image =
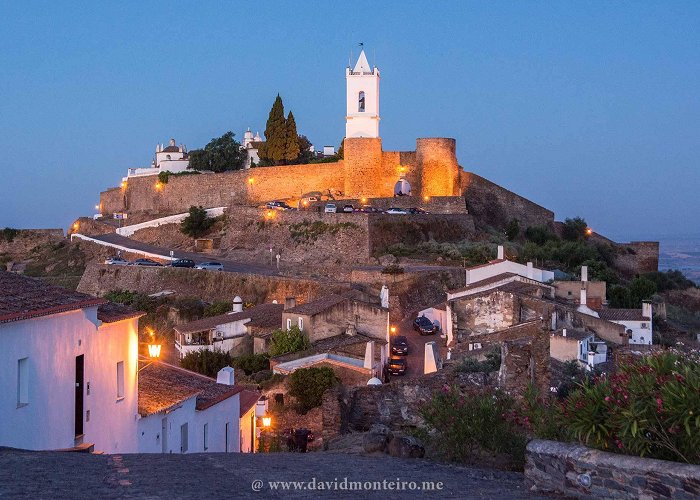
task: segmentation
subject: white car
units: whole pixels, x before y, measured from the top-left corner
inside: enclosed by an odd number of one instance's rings
[[[336,213],[337,211],[337,206],[333,203],[327,203],[325,206],[325,213]]]
[[[407,210],[400,208],[390,208],[384,213],[391,214],[397,214],[404,215],[408,213]]]
[[[211,270],[221,271],[225,270],[223,264],[216,262],[203,262],[201,263],[196,265],[194,269],[207,270]]]
[[[110,265],[121,265],[125,266],[130,264],[128,261],[120,257],[113,257],[105,260],[105,264]]]

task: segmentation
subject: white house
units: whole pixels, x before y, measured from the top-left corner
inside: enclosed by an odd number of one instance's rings
[[[137,391],[138,319],[142,314],[99,298],[49,285],[39,280],[0,271],[0,423],[0,445],[33,450],[64,449],[84,445],[106,453],[132,453],[137,451]]]
[[[260,146],[264,141],[257,131],[254,136],[249,127],[245,133],[244,132],[242,147],[246,152],[247,156],[245,164],[245,168],[250,168],[252,163],[258,164],[260,160],[258,152]]]
[[[466,284],[470,285],[477,282],[492,278],[498,275],[509,273],[515,274],[529,279],[533,279],[542,283],[546,283],[554,280],[554,272],[534,267],[532,261],[526,264],[522,264],[505,259],[504,246],[498,246],[498,250],[497,259],[485,264],[466,269]]]
[[[174,173],[182,172],[187,170],[189,163],[189,158],[187,148],[182,144],[176,145],[175,139],[171,139],[167,147],[160,143],[156,147],[155,155],[150,167],[136,168],[130,168],[124,181],[129,177],[155,175],[167,171]]]
[[[553,358],[563,362],[576,360],[587,366],[593,366],[607,361],[607,345],[604,341],[596,341],[594,333],[578,329],[564,328],[564,329],[553,331],[550,336],[550,356]]]
[[[275,324],[281,324],[283,305],[271,303],[263,304],[244,310],[241,298],[236,296],[233,303],[233,310],[229,313],[199,320],[175,326],[176,337],[175,346],[182,358],[189,353],[204,350],[220,350],[228,352],[240,346],[249,334],[247,324],[254,320],[275,318]]]
[[[642,304],[642,309],[602,309],[598,312],[599,318],[625,326],[627,332],[629,336],[629,343],[640,345],[652,345],[652,339],[653,330],[652,319],[652,303],[645,300]]]
[[[219,371],[216,381],[203,375],[161,362],[155,362],[142,366],[139,376],[138,431],[138,452],[145,453],[254,452],[256,431],[255,406],[260,394],[235,385],[234,368],[226,367]]]

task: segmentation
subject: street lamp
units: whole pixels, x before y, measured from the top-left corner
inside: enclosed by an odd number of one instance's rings
[[[390,331],[393,335],[394,334],[397,332],[397,327],[392,325],[390,329]]]
[[[148,352],[149,358],[154,359],[156,359],[160,357],[161,351],[161,347],[163,347],[159,344],[148,344]]]
[[[263,427],[266,428],[266,429],[271,427],[271,417],[269,416],[263,416],[262,419]]]

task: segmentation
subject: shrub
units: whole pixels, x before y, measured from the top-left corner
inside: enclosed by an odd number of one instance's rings
[[[211,377],[216,377],[217,373],[223,368],[227,366],[233,366],[234,361],[232,356],[228,353],[220,350],[201,350],[186,354],[181,361],[181,366],[186,369]]]
[[[542,225],[536,226],[531,226],[526,229],[525,234],[525,238],[530,241],[538,245],[544,245],[547,241],[554,240],[558,239],[554,233],[548,226]]]
[[[560,423],[572,437],[586,445],[605,450],[646,457],[700,464],[700,363],[671,352],[666,352],[621,365],[617,374],[585,382],[565,400],[560,416]]]
[[[684,276],[680,270],[668,270],[665,272],[653,272],[643,275],[643,277],[655,283],[657,290],[659,293],[670,290],[683,290],[696,287],[695,283]]]
[[[14,239],[15,237],[19,235],[20,231],[20,230],[14,228],[6,227],[0,231],[0,239],[4,239],[6,242],[11,243]]]
[[[652,280],[645,277],[637,277],[630,282],[628,286],[618,285],[611,287],[608,298],[610,306],[614,308],[640,308],[643,300],[650,300],[657,290],[656,285]]]
[[[507,417],[514,409],[514,402],[511,397],[498,390],[476,390],[463,394],[454,386],[445,385],[441,391],[435,392],[432,399],[419,410],[428,430],[426,438],[442,459],[455,462],[467,463],[476,461],[483,452],[510,454],[517,463],[522,464],[524,460],[525,437],[518,432],[514,422]]]
[[[397,264],[389,264],[391,265],[384,266],[381,271],[382,274],[395,275],[399,275],[404,273],[405,272],[404,268]]]
[[[562,239],[569,241],[574,241],[583,240],[586,236],[586,231],[588,226],[585,220],[581,217],[577,217],[572,219],[566,218],[562,228]]]
[[[304,350],[309,348],[311,345],[306,335],[296,326],[292,326],[292,328],[288,330],[279,329],[274,331],[271,336],[269,351],[269,355],[272,357]]]
[[[158,181],[162,184],[167,184],[171,173],[170,171],[160,171],[158,175]]]
[[[477,372],[490,373],[499,369],[501,364],[501,355],[500,348],[496,348],[486,354],[486,360],[480,361],[473,358],[466,358],[459,363],[455,368],[456,371],[467,372]]]
[[[204,309],[203,313],[203,317],[210,317],[225,314],[231,311],[232,307],[231,303],[228,301],[216,301],[211,304],[207,305]]]
[[[243,370],[247,376],[249,375],[267,370],[269,371],[270,366],[269,361],[269,354],[249,354],[240,356],[233,359],[233,367]]]
[[[189,210],[189,214],[182,222],[180,226],[181,232],[187,235],[195,238],[203,235],[209,230],[215,221],[216,220],[208,216],[205,209],[201,206],[191,206]]]
[[[332,369],[328,367],[310,367],[312,368],[299,369],[295,371],[290,375],[288,380],[289,394],[297,399],[298,406],[301,413],[306,413],[311,409],[321,405],[324,392],[338,383],[338,379]]]
[[[520,232],[520,227],[518,219],[511,219],[506,227],[505,231],[507,239],[511,241],[517,238]]]

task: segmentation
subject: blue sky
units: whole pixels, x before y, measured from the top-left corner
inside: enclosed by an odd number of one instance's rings
[[[621,240],[700,233],[700,34],[700,2],[398,2],[158,2],[0,2],[0,173],[0,227],[66,227],[75,217],[92,213],[100,190],[117,185],[128,167],[148,165],[156,143],[173,137],[193,149],[231,129],[239,139],[247,126],[262,131],[274,96],[279,92],[295,116],[298,128],[318,146],[339,143],[344,133],[344,71],[350,51],[363,41],[370,60],[381,68],[381,134],[385,150],[413,150],[416,137],[445,136],[457,138],[459,164],[555,211],[558,219],[581,215],[599,232]]]

